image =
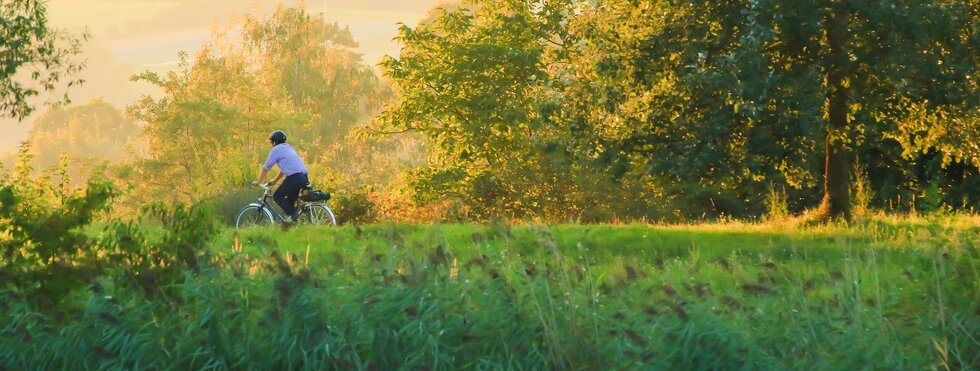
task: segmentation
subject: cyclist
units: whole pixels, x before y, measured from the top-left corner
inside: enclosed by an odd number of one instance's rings
[[[308,185],[308,170],[304,162],[290,145],[286,143],[286,135],[283,131],[277,130],[272,133],[269,138],[272,148],[257,180],[252,183],[257,186],[262,183],[273,166],[279,166],[279,175],[268,184],[275,184],[284,177],[286,178],[273,194],[273,198],[283,211],[290,219],[286,221],[288,225],[297,221],[297,211],[295,207],[295,203],[302,188]]]

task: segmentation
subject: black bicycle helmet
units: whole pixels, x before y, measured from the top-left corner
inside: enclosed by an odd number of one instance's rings
[[[287,139],[286,135],[282,130],[278,130],[273,132],[270,136],[269,140],[277,144],[285,143]]]

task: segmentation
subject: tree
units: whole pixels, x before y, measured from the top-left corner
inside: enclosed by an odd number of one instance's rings
[[[642,1],[610,0],[593,2],[549,1],[464,2],[464,6],[443,10],[416,27],[401,28],[402,54],[382,64],[402,95],[379,119],[378,132],[416,131],[429,141],[429,164],[415,174],[416,191],[430,199],[457,198],[484,213],[503,208],[505,215],[556,215],[543,211],[549,202],[569,208],[616,203],[617,214],[651,217],[699,217],[706,214],[744,216],[760,214],[766,188],[787,186],[797,205],[820,204],[820,217],[849,217],[849,178],[855,153],[875,161],[869,165],[873,184],[894,186],[890,193],[942,183],[948,192],[963,193],[948,184],[977,166],[978,125],[976,3],[960,0],[879,2],[823,0],[798,1],[756,0],[721,2],[648,0]],[[601,198],[619,191],[621,196]]]
[[[81,53],[81,44],[88,36],[76,37],[48,27],[45,0],[11,0],[0,3],[0,117],[9,117],[19,120],[26,118],[35,110],[34,105],[28,100],[43,91],[53,93],[59,89],[59,83],[66,80],[68,87],[84,82],[71,77],[83,68],[84,64],[71,59]],[[70,103],[68,96],[65,92],[61,97],[55,99],[52,103]],[[26,79],[31,84],[24,84]]]
[[[570,99],[589,102],[574,114],[596,131],[579,136],[579,142],[600,142],[612,158],[640,158],[650,169],[682,180],[725,187],[748,182],[785,182],[799,187],[812,181],[807,172],[822,135],[823,195],[820,209],[823,217],[849,217],[849,177],[853,149],[866,143],[876,146],[888,139],[897,139],[910,155],[923,151],[939,150],[948,161],[965,161],[978,167],[978,99],[977,91],[978,13],[976,1],[900,1],[822,0],[800,1],[760,0],[725,2],[612,1],[582,7],[582,15],[573,26],[584,47],[578,50],[573,72],[577,81],[569,85]]]
[[[493,216],[554,218],[577,217],[581,210],[567,198],[576,188],[568,175],[569,164],[563,163],[559,151],[560,128],[546,121],[542,113],[550,87],[546,52],[559,37],[562,10],[569,9],[569,2],[542,2],[504,1],[500,2],[472,1],[460,6],[439,8],[424,22],[415,27],[402,26],[399,39],[404,45],[398,58],[386,57],[381,65],[399,90],[399,98],[387,107],[376,123],[375,133],[416,132],[429,143],[428,164],[414,173],[414,187],[422,203],[451,199],[461,203],[473,218],[484,219]]]
[[[258,169],[268,153],[268,134],[274,130],[284,130],[313,171],[314,181],[320,185],[332,178],[324,163],[339,170],[357,169],[363,154],[346,138],[354,126],[378,106],[387,93],[371,70],[352,49],[356,45],[349,31],[298,8],[279,7],[268,19],[245,16],[244,21],[216,34],[214,42],[196,53],[193,64],[184,54],[179,69],[164,76],[149,72],[134,77],[158,86],[165,95],[159,99],[145,97],[128,108],[129,114],[145,124],[146,154],[133,167],[120,170],[138,191],[133,193],[131,203],[143,203],[138,197],[196,202],[242,187],[257,176]],[[363,170],[363,176],[380,176]]]
[[[28,137],[28,146],[34,157],[34,168],[45,169],[60,164],[64,155],[72,162],[71,171],[73,177],[83,183],[88,177],[85,167],[110,162],[119,162],[129,157],[127,151],[135,145],[142,130],[139,126],[124,117],[120,111],[100,98],[96,98],[82,105],[51,108],[33,122]]]

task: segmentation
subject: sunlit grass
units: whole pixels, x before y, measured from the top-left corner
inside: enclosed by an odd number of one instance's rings
[[[85,315],[66,323],[56,336],[42,330],[43,322],[25,314],[6,327],[0,363],[55,368],[71,363],[87,367],[268,368],[399,368],[734,369],[880,369],[969,368],[980,362],[980,255],[980,231],[973,216],[879,217],[846,226],[735,222],[689,225],[376,225],[333,228],[303,226],[284,232],[278,229],[226,230],[213,242],[214,268],[192,276],[167,300],[146,301],[139,295],[111,289],[84,299]]]

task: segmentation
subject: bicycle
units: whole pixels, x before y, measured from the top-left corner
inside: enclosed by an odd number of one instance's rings
[[[297,223],[336,226],[336,219],[333,212],[323,201],[329,200],[329,194],[321,191],[312,191],[312,186],[308,185],[301,191],[303,195],[297,200],[298,219]],[[240,210],[236,218],[236,229],[257,226],[273,225],[277,219],[282,222],[286,222],[286,216],[273,207],[269,200],[272,196],[270,192],[270,183],[259,185],[264,191],[257,203],[251,203]]]

